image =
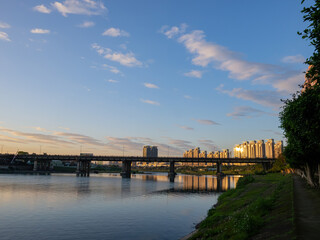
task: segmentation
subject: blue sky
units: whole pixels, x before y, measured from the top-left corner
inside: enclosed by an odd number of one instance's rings
[[[296,34],[305,28],[302,18],[300,1],[285,0],[277,1],[240,1],[232,0],[184,1],[78,0],[38,1],[0,0],[0,147],[3,152],[14,152],[18,149],[36,153],[43,152],[51,153],[76,154],[80,152],[92,152],[96,154],[115,154],[142,155],[142,145],[150,144],[159,146],[159,155],[178,155],[190,148],[200,146],[201,150],[211,151],[228,148],[247,140],[267,139],[284,140],[278,118],[281,101],[297,90],[304,80],[305,58],[311,55],[313,49]]]

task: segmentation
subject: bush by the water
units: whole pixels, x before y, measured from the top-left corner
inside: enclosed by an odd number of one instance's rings
[[[238,180],[237,184],[237,188],[242,187],[252,182],[254,182],[255,179],[254,178],[252,175],[247,175],[243,177]]]

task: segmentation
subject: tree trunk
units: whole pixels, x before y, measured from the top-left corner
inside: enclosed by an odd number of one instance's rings
[[[320,187],[320,163],[318,163],[318,187]]]
[[[314,167],[309,165],[311,164],[307,163],[306,163],[305,167],[306,179],[309,185],[313,187],[315,187],[314,177],[314,173],[315,173],[314,169],[311,167]]]

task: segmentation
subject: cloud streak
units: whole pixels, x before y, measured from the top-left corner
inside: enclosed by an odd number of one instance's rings
[[[168,34],[172,32],[161,31],[161,32],[169,38],[177,37],[177,41],[182,44],[193,57],[192,62],[194,65],[204,67],[211,66],[219,70],[225,71],[229,73],[229,78],[239,80],[241,81],[248,80],[255,84],[266,84],[270,85],[280,93],[282,97],[299,89],[298,85],[304,81],[304,76],[303,71],[297,70],[291,70],[286,67],[270,64],[248,61],[244,59],[242,54],[232,51],[225,47],[212,42],[208,42],[203,31],[199,30],[195,30],[188,33],[182,33],[174,27],[171,28],[173,34]],[[283,61],[288,62],[301,62],[303,57],[300,55],[295,56],[289,56],[284,58]]]
[[[203,125],[220,125],[220,124],[214,121],[205,119],[194,119],[194,120]]]
[[[0,22],[0,28],[6,29],[11,27],[8,23],[2,22]]]
[[[11,40],[8,35],[7,33],[3,32],[0,31],[0,40],[1,40],[5,41],[10,42]]]
[[[79,27],[84,28],[87,28],[95,26],[95,23],[91,21],[85,21],[81,24],[77,26]]]
[[[137,60],[132,52],[131,52],[124,54],[120,52],[115,52],[108,48],[104,48],[95,43],[93,45],[92,43],[92,48],[95,49],[98,54],[102,56],[106,59],[116,62],[120,63],[122,65],[129,67],[133,67],[142,66],[142,63],[138,60]]]
[[[223,85],[215,89],[217,90],[232,97],[237,97],[235,98],[251,101],[258,104],[268,107],[273,107],[271,108],[278,109],[282,104],[283,103],[279,100],[286,94],[284,93],[271,90],[247,90],[240,88],[234,88],[231,90],[227,90],[223,89]]]
[[[68,14],[91,15],[100,15],[106,12],[108,10],[107,9],[101,1],[89,0],[66,0],[62,2],[57,1],[51,4],[52,7],[59,12],[66,18]]]
[[[147,88],[155,89],[159,89],[159,86],[156,85],[151,83],[144,83],[144,86]]]
[[[49,34],[50,32],[50,30],[46,29],[35,28],[35,29],[30,30],[31,33],[36,34]]]
[[[201,71],[196,70],[192,70],[192,71],[185,73],[184,75],[188,77],[201,78],[202,78],[202,76],[203,72]]]
[[[264,115],[275,115],[258,109],[247,106],[238,106],[240,107],[235,107],[233,112],[227,114],[227,116],[237,119],[245,117],[247,118],[258,117]]]
[[[46,7],[46,6],[42,4],[43,5],[38,5],[33,8],[33,10],[41,13],[50,14],[51,12],[51,10]]]
[[[119,28],[110,28],[106,30],[102,33],[103,36],[118,37],[128,37],[130,36],[129,33],[126,32],[126,31],[118,29]]]
[[[141,99],[141,102],[153,105],[159,106],[160,104],[160,103],[155,101],[149,100]]]

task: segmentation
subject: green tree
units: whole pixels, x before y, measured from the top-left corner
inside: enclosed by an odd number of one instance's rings
[[[314,5],[308,7],[304,7],[302,11],[305,14],[303,18],[305,22],[309,23],[308,27],[301,33],[297,33],[304,39],[310,40],[310,44],[315,48],[312,56],[305,61],[310,67],[306,74],[306,78],[310,79],[310,83],[305,86],[305,91],[294,93],[292,98],[284,101],[285,105],[280,113],[280,122],[287,140],[287,145],[284,152],[286,158],[291,166],[301,171],[311,185],[316,186],[316,185],[320,186],[320,163],[319,159],[320,153],[320,88],[319,84],[320,60],[319,54],[320,46],[320,0],[314,0]]]

